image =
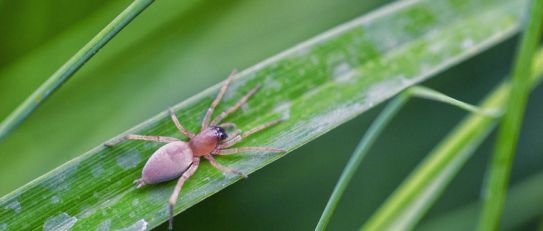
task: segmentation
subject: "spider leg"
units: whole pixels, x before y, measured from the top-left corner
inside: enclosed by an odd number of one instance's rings
[[[224,166],[220,164],[210,155],[207,155],[203,157],[205,158],[209,161],[212,166],[223,172],[232,174],[236,174],[241,176],[245,178],[249,177],[248,176],[242,172],[238,170],[228,167]]]
[[[182,125],[179,121],[176,115],[174,110],[171,108],[169,109],[170,115],[170,116],[172,120],[180,132],[186,136],[187,137],[192,139],[194,136],[194,134],[193,134],[182,126]]]
[[[277,124],[284,121],[284,119],[278,119],[276,120],[270,121],[266,123],[253,128],[248,131],[243,133],[242,138],[245,138],[251,135],[267,128]]]
[[[253,128],[248,131],[243,133],[239,136],[235,136],[231,139],[219,145],[218,149],[222,149],[230,147],[241,141],[242,139],[247,137],[253,134],[263,130],[267,128],[277,124],[285,120],[283,119],[278,119],[276,120],[270,121],[266,123]]]
[[[215,126],[221,122],[225,117],[239,109],[242,105],[246,103],[252,95],[254,95],[259,88],[259,86],[257,86],[253,88],[236,103],[236,104],[224,111],[220,114],[212,121],[210,125],[213,126]]]
[[[275,152],[277,153],[282,152],[286,152],[286,150],[277,149],[272,147],[236,147],[238,148],[220,149],[216,149],[216,150],[212,152],[212,154],[221,155],[227,155],[232,154],[249,151],[258,151]]]
[[[220,127],[224,128],[228,128],[237,129],[237,127],[235,123],[229,122],[225,122],[227,123],[223,123],[219,125]]]
[[[178,139],[173,137],[155,136],[150,136],[140,135],[130,134],[116,140],[110,141],[105,143],[106,146],[110,147],[127,140],[142,140],[159,142],[168,143],[172,142],[179,141]]]
[[[232,146],[233,145],[236,143],[237,143],[242,140],[239,129],[238,131],[237,131],[233,134],[231,138],[228,139],[221,142],[218,146],[219,149]]]
[[[169,207],[169,215],[170,213],[169,222],[169,230],[172,230],[173,228],[174,205],[175,205],[181,189],[185,181],[192,176],[197,169],[199,165],[200,158],[198,157],[194,157],[191,165],[182,175],[179,179],[170,197],[168,203]]]
[[[225,93],[237,72],[235,69],[234,69],[225,81],[218,94],[208,109],[202,122],[202,125],[201,130],[203,130],[208,127],[209,123],[210,120],[215,108],[220,102]]]

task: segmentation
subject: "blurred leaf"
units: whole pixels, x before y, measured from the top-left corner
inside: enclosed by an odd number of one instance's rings
[[[457,174],[481,143],[495,126],[496,122],[493,118],[472,114],[463,120],[425,159],[379,209],[362,228],[362,230],[395,230],[414,227],[443,192],[450,182]],[[503,109],[511,86],[505,82],[494,90],[484,101],[480,106],[484,109]],[[532,87],[536,86],[543,77],[543,65],[539,65],[543,62],[543,50],[540,50],[536,59],[532,62],[536,71],[532,80]]]
[[[292,150],[310,141],[408,87],[419,82],[452,65],[462,61],[513,34],[517,29],[518,11],[523,1],[458,1],[454,2],[422,0],[418,1],[400,1],[338,27],[304,43],[267,60],[241,73],[239,78],[226,96],[226,102],[220,106],[219,111],[232,103],[251,87],[260,84],[263,88],[242,111],[230,117],[229,121],[236,122],[244,130],[277,117],[288,117],[287,121],[260,134],[242,144],[270,146]],[[136,191],[131,182],[138,177],[144,162],[160,145],[146,142],[130,141],[108,150],[101,145],[0,199],[0,224],[9,229],[72,227],[78,229],[130,227],[134,229],[157,226],[167,218],[166,201],[171,192],[174,182],[152,186]],[[236,181],[237,177],[223,175],[204,162],[198,171],[186,184],[176,208],[176,212],[182,211]],[[191,130],[196,131],[201,118],[217,90],[215,86],[177,105],[181,121]],[[254,171],[279,158],[285,154],[243,154],[221,158],[219,161],[248,173]],[[177,131],[164,112],[130,130],[130,133],[177,136]]]
[[[0,96],[12,99],[0,108],[0,117],[3,118],[10,112],[14,110],[17,105],[29,95],[75,52],[81,48],[93,36],[102,29],[130,3],[130,1],[108,1],[107,4],[103,5],[95,10],[90,16],[80,21],[75,25],[62,33],[49,39],[44,45],[36,49],[31,53],[0,69],[0,82],[5,86],[5,90],[0,92]],[[91,62],[86,65],[95,66],[111,60],[98,57],[110,57],[134,46],[139,41],[152,33],[157,33],[164,24],[171,23],[178,15],[183,13],[195,5],[194,1],[188,0],[183,2],[175,1],[162,1],[159,10],[154,9],[155,7],[146,10],[140,17],[154,18],[144,23],[133,23],[113,40],[108,48],[101,51],[99,55]],[[16,79],[18,82],[11,82],[10,79]],[[19,84],[22,80],[27,84]],[[35,68],[28,68],[30,66]]]
[[[539,172],[511,186],[509,190],[508,197],[505,203],[505,207],[501,227],[504,230],[515,230],[515,228],[541,215],[541,207],[543,207],[543,187],[540,186],[543,184],[543,173]],[[482,206],[482,201],[478,201],[466,205],[429,220],[421,224],[417,229],[423,231],[441,230],[445,231],[466,230],[471,230],[475,228],[477,224],[480,210]]]
[[[134,0],[131,4],[116,17],[105,27],[100,31],[87,43],[69,59],[29,96],[11,113],[0,123],[0,141],[4,139],[12,130],[16,128],[41,104],[56,90],[71,77],[91,58],[118,33],[153,2],[153,0]]]

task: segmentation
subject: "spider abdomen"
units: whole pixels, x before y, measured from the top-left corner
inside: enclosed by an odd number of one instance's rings
[[[192,151],[186,142],[178,141],[176,142],[168,143],[160,148],[149,158],[142,171],[142,179],[145,184],[154,184],[175,179],[182,175],[188,168],[191,165],[193,156]]]

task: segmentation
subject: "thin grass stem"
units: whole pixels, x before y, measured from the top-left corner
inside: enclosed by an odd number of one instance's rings
[[[331,196],[328,201],[315,230],[324,230],[329,222],[344,192],[367,152],[386,126],[390,121],[407,101],[409,98],[409,94],[401,94],[391,101],[379,115],[376,120],[372,124],[357,146],[335,187]]]
[[[93,38],[54,73],[35,91],[10,114],[4,120],[0,125],[0,141],[4,138],[28,117],[50,94],[56,90],[65,82],[105,45],[119,32],[137,16],[151,4],[155,0],[134,0],[131,4]]]
[[[411,92],[412,96],[441,102],[452,105],[472,113],[490,117],[499,117],[500,115],[499,110],[483,108],[478,107],[453,98],[442,93],[426,87],[420,86],[414,86],[407,89]]]
[[[530,10],[530,19],[527,27],[524,33],[515,62],[512,76],[511,89],[505,108],[506,108],[505,115],[500,123],[493,156],[491,163],[490,162],[489,176],[484,187],[483,196],[484,204],[479,222],[478,229],[482,231],[498,229],[506,195],[513,161],[528,97],[530,91],[531,83],[530,79],[533,65],[532,61],[540,41],[541,32],[543,27],[543,0],[533,0]]]

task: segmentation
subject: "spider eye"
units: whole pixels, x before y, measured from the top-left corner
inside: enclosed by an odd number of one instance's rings
[[[227,138],[228,136],[224,128],[220,127],[215,127],[214,130],[216,131],[217,137],[220,139],[218,140],[223,140]]]

